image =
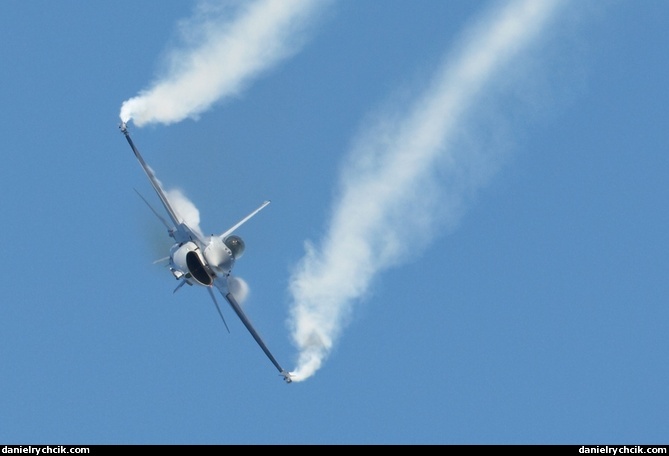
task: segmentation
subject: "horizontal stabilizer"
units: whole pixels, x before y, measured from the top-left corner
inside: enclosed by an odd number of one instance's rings
[[[213,300],[217,310],[225,326],[229,334],[231,332],[230,331],[226,322],[223,315],[217,300],[213,292],[211,287],[207,287],[207,289],[209,293]]]
[[[137,189],[134,189],[135,191],[138,195],[140,197],[156,216],[165,226],[168,230],[169,232],[173,232],[173,227],[169,225],[165,218],[160,215],[141,194]]]

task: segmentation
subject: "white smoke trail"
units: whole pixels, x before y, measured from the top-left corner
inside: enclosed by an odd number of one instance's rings
[[[122,104],[120,116],[123,123],[132,120],[139,127],[151,123],[171,124],[189,118],[195,118],[223,97],[233,95],[243,89],[246,82],[297,51],[303,43],[308,19],[312,19],[316,10],[327,4],[327,0],[257,0],[253,2],[239,2],[224,1],[200,3],[197,14],[183,25],[184,41],[194,45],[171,53],[169,69],[164,77],[155,82],[152,87],[127,100]]]
[[[200,216],[199,211],[192,201],[190,201],[180,189],[171,189],[164,192],[166,195],[177,216],[193,230],[202,237],[204,236],[199,225],[200,223]]]
[[[457,219],[457,207],[464,194],[483,183],[482,176],[473,176],[463,182],[448,185],[439,181],[434,169],[446,163],[443,174],[458,181],[458,174],[479,165],[466,155],[455,155],[452,145],[463,125],[463,118],[483,89],[536,38],[551,17],[557,3],[549,0],[525,0],[510,2],[492,12],[466,36],[462,47],[438,72],[431,86],[402,118],[380,123],[351,150],[350,159],[342,174],[340,197],[335,203],[327,233],[318,248],[307,242],[305,255],[291,276],[290,288],[293,298],[290,323],[294,342],[300,351],[297,366],[293,373],[297,382],[309,378],[320,368],[349,317],[353,304],[363,296],[378,273],[411,257],[428,243],[441,219]]]
[[[244,304],[249,294],[250,289],[246,281],[240,278],[235,276],[231,276],[228,281],[228,289],[233,295],[239,304],[242,305]]]

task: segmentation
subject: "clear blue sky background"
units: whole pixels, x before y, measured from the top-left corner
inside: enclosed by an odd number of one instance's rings
[[[174,278],[153,261],[165,255],[170,244],[163,227],[132,189],[159,204],[118,127],[121,103],[151,85],[168,51],[179,43],[178,23],[193,14],[194,3],[182,1],[48,2],[1,2],[0,7],[0,94],[2,243],[0,325],[0,443],[5,444],[666,444],[669,427],[669,305],[669,73],[668,2],[619,0],[567,2],[533,40],[531,47],[491,76],[457,124],[450,144],[452,161],[434,167],[464,165],[464,186],[437,183],[437,219],[422,244],[408,235],[403,238],[414,250],[374,276],[364,294],[350,301],[351,311],[321,368],[307,380],[286,385],[233,313],[223,307],[231,331],[228,335],[204,290],[187,287],[173,294]],[[135,142],[166,187],[181,187],[198,208],[204,232],[222,232],[267,198],[273,203],[238,231],[248,246],[235,271],[251,286],[246,311],[281,364],[294,369],[298,355],[288,321],[293,300],[288,283],[308,240],[318,245],[328,229],[339,182],[355,142],[385,106],[406,112],[475,21],[505,2],[465,1],[344,0],[326,3],[298,52],[248,80],[243,89],[192,119],[168,125],[128,126]],[[455,193],[458,210],[445,210]],[[338,250],[357,248],[342,238]]]

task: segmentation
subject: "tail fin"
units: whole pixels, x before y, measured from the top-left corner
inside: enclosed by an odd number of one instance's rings
[[[229,235],[236,230],[240,226],[247,221],[270,203],[270,201],[268,200],[263,202],[260,206],[237,223],[219,236],[223,239]]]

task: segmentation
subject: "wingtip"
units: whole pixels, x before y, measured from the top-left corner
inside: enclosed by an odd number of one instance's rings
[[[292,383],[293,379],[293,377],[292,373],[284,371],[282,371],[280,375],[282,375],[286,383]]]

